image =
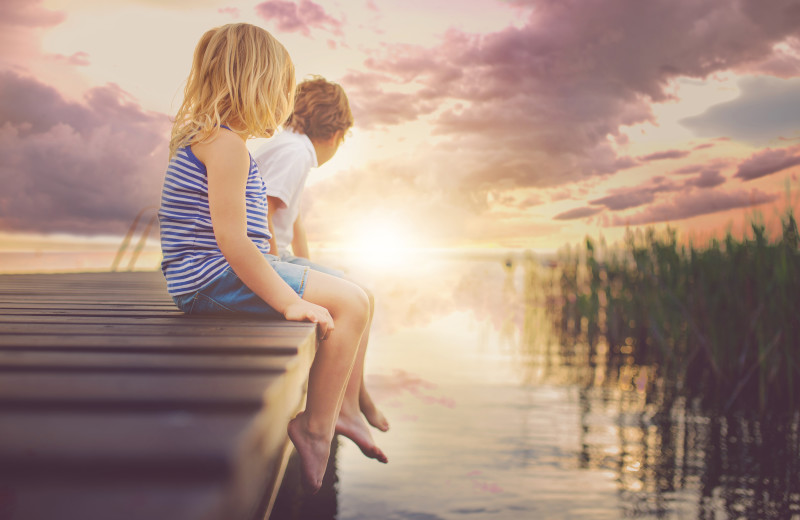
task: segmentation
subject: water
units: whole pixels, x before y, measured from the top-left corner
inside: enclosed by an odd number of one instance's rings
[[[432,261],[385,276],[372,275],[378,304],[366,369],[368,386],[393,425],[390,432],[373,434],[390,459],[388,466],[366,459],[348,439],[338,440],[323,490],[314,498],[300,492],[295,466],[290,465],[272,519],[418,519],[654,519],[800,519],[800,420],[796,417],[765,422],[740,416],[708,417],[679,398],[668,407],[657,403],[645,381],[648,368],[629,364],[616,373],[575,361],[579,345],[566,346],[549,329],[538,294],[530,289],[529,271],[519,257],[509,265],[501,258],[494,261]]]

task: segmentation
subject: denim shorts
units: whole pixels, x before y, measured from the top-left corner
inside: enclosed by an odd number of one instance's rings
[[[345,275],[344,271],[339,270],[321,265],[304,258],[283,253],[280,258],[281,262],[286,262],[302,266],[308,267],[313,270],[331,275],[342,279]]]
[[[174,303],[186,314],[247,314],[273,318],[283,318],[282,314],[271,307],[240,280],[231,267],[228,267],[218,276],[197,291],[181,295],[173,296]],[[278,274],[298,295],[302,297],[305,289],[309,267],[280,261],[275,255],[264,255]]]

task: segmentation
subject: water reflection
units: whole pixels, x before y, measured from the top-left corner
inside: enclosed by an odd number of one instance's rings
[[[800,519],[800,415],[777,417],[710,414],[657,378],[655,367],[638,364],[626,344],[611,349],[602,338],[566,334],[576,323],[553,323],[547,309],[560,304],[554,293],[541,288],[558,284],[557,274],[540,266],[531,256],[487,262],[452,262],[429,268],[436,275],[421,279],[388,279],[376,281],[379,306],[368,365],[368,384],[394,424],[390,434],[376,436],[392,461],[384,468],[364,459],[354,447],[344,441],[333,460],[323,496],[311,498],[301,493],[288,473],[283,505],[272,517],[304,519],[577,518]]]

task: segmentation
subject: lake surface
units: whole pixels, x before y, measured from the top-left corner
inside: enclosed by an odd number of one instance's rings
[[[375,439],[390,458],[386,466],[365,458],[348,439],[339,439],[323,491],[312,497],[300,492],[295,468],[291,463],[272,519],[415,519],[651,519],[800,519],[800,420],[796,417],[767,422],[741,416],[717,417],[704,415],[679,399],[667,408],[657,403],[642,380],[648,369],[630,364],[612,376],[599,364],[576,363],[574,353],[581,345],[565,347],[544,318],[541,295],[535,287],[535,273],[521,256],[508,263],[500,256],[494,260],[440,260],[392,266],[392,276],[366,272],[378,302],[367,361],[367,385],[393,425],[388,433],[374,432]]]

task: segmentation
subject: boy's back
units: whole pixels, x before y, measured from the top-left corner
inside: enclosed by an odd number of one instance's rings
[[[299,215],[301,198],[309,171],[318,165],[315,149],[310,139],[305,134],[286,129],[270,139],[256,151],[254,155],[260,172],[265,181],[267,195],[278,200],[283,204],[271,209],[271,217],[274,234],[279,255],[288,255],[288,246],[292,243],[294,224]]]

